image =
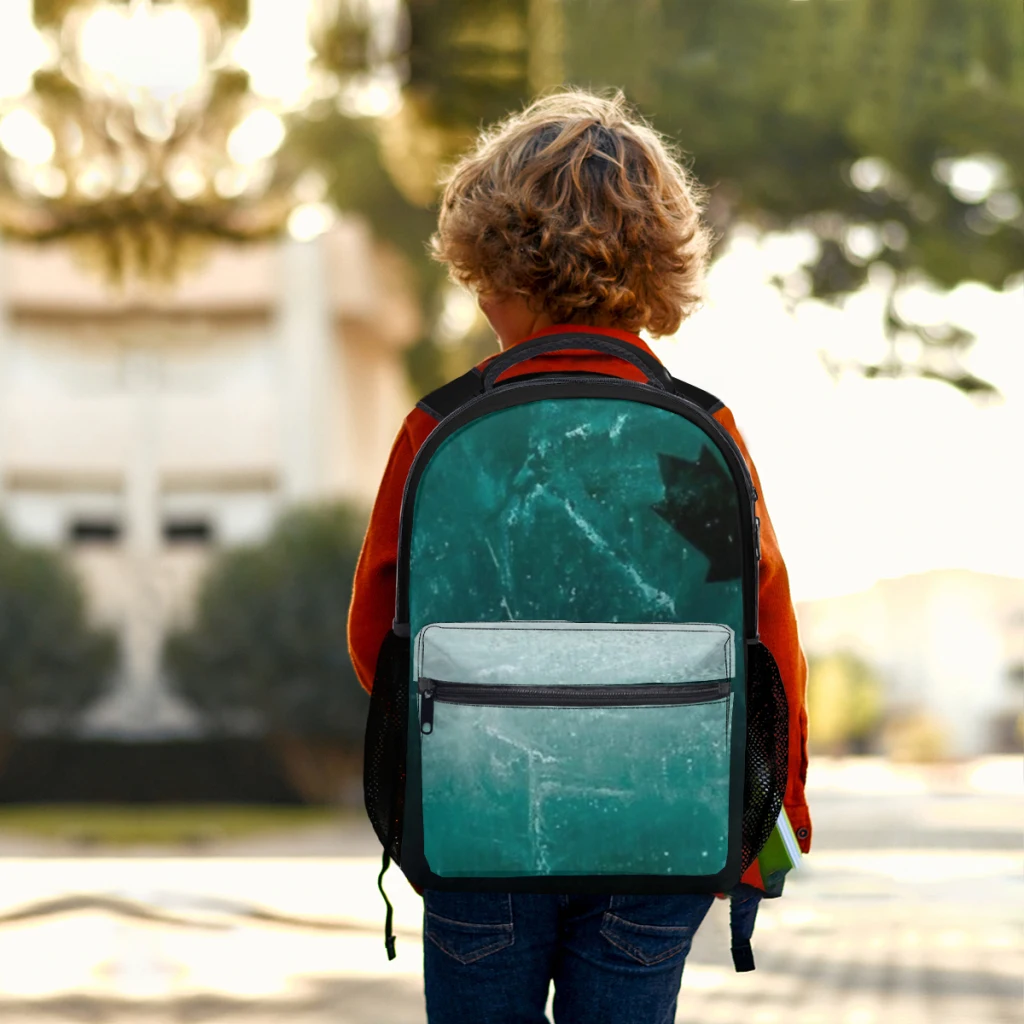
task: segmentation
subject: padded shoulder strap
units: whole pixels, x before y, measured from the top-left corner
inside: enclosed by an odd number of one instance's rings
[[[482,391],[482,373],[474,366],[464,374],[434,390],[419,401],[416,406],[439,421],[443,419]]]
[[[713,414],[725,405],[715,396],[673,376],[672,381],[673,387],[677,395],[697,405],[709,414]]]

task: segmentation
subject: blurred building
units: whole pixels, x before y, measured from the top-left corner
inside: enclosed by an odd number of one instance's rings
[[[951,756],[970,756],[987,752],[1000,744],[1000,732],[1021,713],[1024,685],[1024,580],[960,570],[940,570],[882,581],[861,593],[801,603],[797,609],[802,643],[809,656],[848,651],[858,654],[877,669],[886,686],[885,702],[888,713],[925,712],[941,727]]]
[[[116,625],[124,639],[123,678],[113,695],[89,716],[87,730],[99,734],[165,735],[192,731],[196,723],[160,681],[159,651],[167,626],[186,614],[203,568],[215,547],[259,542],[288,504],[335,498],[370,503],[397,427],[410,404],[401,352],[418,334],[418,309],[397,257],[377,245],[361,221],[345,219],[316,241],[221,249],[177,287],[162,295],[135,291],[113,292],[62,249],[6,245],[0,255],[0,511],[14,537],[25,542],[67,548],[82,574],[96,620]]]

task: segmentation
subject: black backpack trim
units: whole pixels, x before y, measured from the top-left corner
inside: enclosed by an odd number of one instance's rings
[[[697,405],[710,415],[724,408],[724,403],[712,394],[673,376],[672,382],[675,393],[680,397],[692,402]]]
[[[418,401],[416,406],[440,422],[467,402],[483,393],[484,372],[474,367],[464,374],[429,393]],[[724,403],[711,393],[673,376],[671,380],[673,390],[676,395],[696,405],[711,416],[724,407]],[[574,370],[570,371],[542,371],[517,375],[495,386],[500,388],[513,381],[520,382],[529,379],[535,379],[553,374],[562,377],[601,377],[609,379],[625,379],[594,371]]]

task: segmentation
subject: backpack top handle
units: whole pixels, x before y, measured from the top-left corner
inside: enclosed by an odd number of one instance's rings
[[[587,349],[603,353],[630,363],[644,373],[648,383],[662,390],[673,391],[672,377],[666,368],[656,359],[634,345],[610,336],[595,334],[582,330],[544,336],[516,344],[496,357],[487,367],[483,376],[483,391],[490,391],[495,387],[498,377],[513,366],[541,354],[560,350]]]

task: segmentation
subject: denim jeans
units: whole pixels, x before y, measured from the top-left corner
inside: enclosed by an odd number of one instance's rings
[[[549,983],[554,980],[554,1024],[673,1024],[684,963],[694,934],[714,901],[712,895],[578,896],[484,893],[450,893],[429,891],[424,894],[424,980],[429,1024],[544,1024]]]

